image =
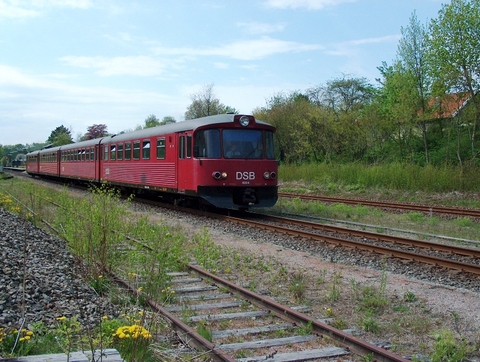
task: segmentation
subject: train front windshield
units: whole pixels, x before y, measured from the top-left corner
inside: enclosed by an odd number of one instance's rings
[[[223,139],[223,156],[226,158],[260,159],[267,157],[268,158],[273,158],[273,132],[265,132],[266,136],[265,143],[263,137],[264,133],[259,130],[245,130],[230,129],[222,131]]]
[[[273,135],[273,131],[250,130],[228,129],[221,132],[218,130],[208,130],[200,131],[195,134],[195,148],[194,152],[196,157],[205,158],[218,158],[223,157],[231,159],[264,159],[262,158],[274,159]]]

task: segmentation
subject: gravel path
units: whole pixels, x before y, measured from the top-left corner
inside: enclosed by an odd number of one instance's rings
[[[20,328],[25,317],[25,326],[35,322],[42,321],[48,326],[52,326],[57,318],[63,316],[68,318],[77,316],[82,325],[96,325],[104,315],[112,316],[116,315],[115,308],[106,300],[98,296],[95,291],[82,280],[77,270],[74,257],[68,252],[64,242],[35,227],[30,223],[0,208],[0,328],[9,327]]]

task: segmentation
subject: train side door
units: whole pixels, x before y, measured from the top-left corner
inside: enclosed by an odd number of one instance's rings
[[[178,155],[177,176],[178,188],[178,192],[183,193],[187,190],[189,185],[192,178],[192,136],[191,132],[184,132],[177,134]]]

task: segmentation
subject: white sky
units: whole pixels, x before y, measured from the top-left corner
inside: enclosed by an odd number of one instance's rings
[[[0,0],[0,145],[26,144],[45,141],[56,127],[63,125],[71,130],[74,139],[94,124],[106,124],[110,133],[133,129],[153,113],[159,119],[169,115],[181,122],[193,95],[212,82],[215,96],[224,104],[249,115],[255,108],[265,106],[268,99],[280,92],[303,91],[342,76],[365,77],[373,84],[380,75],[377,69],[385,61],[391,65],[396,55],[401,27],[407,27],[414,10],[423,24],[438,16],[443,0],[139,0]]]

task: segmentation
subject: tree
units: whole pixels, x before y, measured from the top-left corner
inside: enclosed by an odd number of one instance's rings
[[[427,135],[427,120],[429,120],[430,112],[428,108],[428,102],[430,95],[431,79],[427,60],[428,38],[427,27],[420,24],[414,11],[411,17],[409,26],[405,28],[401,27],[402,38],[399,43],[397,55],[405,71],[410,73],[415,81],[416,101],[414,99],[412,104],[417,110],[417,112],[412,112],[412,116],[416,119],[422,134],[425,156],[425,163],[429,164],[429,147]]]
[[[187,111],[185,113],[185,120],[203,117],[212,115],[228,113],[238,113],[233,107],[226,106],[219,101],[215,96],[213,92],[213,84],[210,84],[203,87],[202,91],[198,93],[191,95],[192,103],[187,107]]]
[[[170,116],[165,116],[160,123],[160,125],[164,125],[176,123],[176,121],[174,117]]]
[[[95,124],[87,128],[87,133],[84,135],[83,140],[89,140],[104,137],[108,135],[107,128],[108,127],[104,124]]]
[[[145,126],[142,128],[151,128],[160,125],[160,121],[159,120],[155,115],[152,114],[146,118],[145,121]]]
[[[48,139],[47,139],[46,143],[51,145],[54,146],[59,146],[67,144],[73,143],[73,140],[71,135],[71,131],[62,125],[58,127],[53,131],[52,131]]]
[[[413,73],[405,69],[400,61],[397,61],[394,66],[389,66],[384,62],[382,66],[378,68],[384,78],[380,80],[382,87],[379,91],[376,101],[378,104],[378,111],[382,118],[386,119],[389,123],[393,141],[398,145],[399,155],[403,160],[412,149],[413,129],[418,112],[417,101],[416,82]]]
[[[474,109],[473,119],[465,124],[469,132],[472,160],[478,156],[477,146],[477,136],[480,119],[480,100],[476,95],[480,86],[480,0],[452,0],[450,4],[444,4],[439,12],[439,19],[433,19],[430,24],[430,33],[428,54],[429,60],[432,64],[432,73],[436,80],[437,95],[441,96],[446,93],[457,92],[468,92]],[[460,148],[456,151],[460,162],[462,164]],[[462,129],[457,127],[459,136]]]

